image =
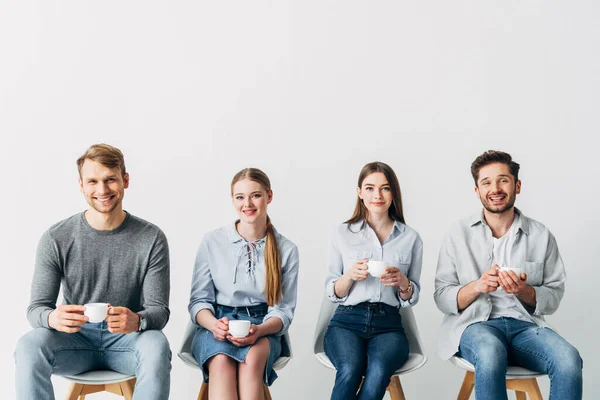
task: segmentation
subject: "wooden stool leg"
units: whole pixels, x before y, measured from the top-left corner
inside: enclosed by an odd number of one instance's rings
[[[529,390],[526,392],[528,393],[531,400],[543,400],[541,392],[537,382],[537,379],[533,378],[531,378],[527,384]]]
[[[122,382],[119,384],[125,400],[132,400],[136,381],[136,378],[134,378],[129,380]]]
[[[514,390],[517,395],[517,400],[526,400],[526,393],[531,400],[543,400],[541,392],[535,378],[526,378],[522,379],[510,379],[506,381],[506,385],[508,390]],[[523,393],[519,398],[519,392]]]
[[[196,400],[208,400],[208,383],[203,382],[199,392],[198,399]]]
[[[470,371],[467,371],[464,378],[463,382],[458,395],[457,400],[468,400],[470,397],[473,390],[474,384],[474,373]]]
[[[515,391],[516,396],[516,400],[527,400],[527,396],[525,392],[519,391]]]
[[[267,400],[272,400],[270,393],[269,388],[265,383],[264,386],[264,399]]]
[[[387,391],[389,391],[391,400],[406,400],[400,380],[398,376],[392,376],[391,379],[390,383],[387,388]]]
[[[67,400],[78,400],[79,397],[83,389],[83,385],[81,384],[76,383],[72,383],[67,394],[66,399]]]

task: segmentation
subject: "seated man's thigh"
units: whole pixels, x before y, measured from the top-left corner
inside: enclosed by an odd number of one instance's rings
[[[123,373],[132,374],[136,374],[139,363],[151,369],[159,369],[166,368],[170,370],[171,351],[170,350],[168,340],[162,332],[157,330],[150,330],[138,333],[122,334],[107,347],[105,356],[106,368]]]
[[[485,363],[497,363],[500,361],[507,362],[507,348],[508,344],[505,334],[499,329],[495,327],[494,320],[476,323],[471,325],[466,328],[461,336],[458,355],[464,358],[474,365]]]
[[[511,362],[515,364],[537,372],[548,373],[549,369],[553,365],[566,373],[571,369],[577,370],[582,368],[582,360],[577,349],[569,343],[557,333],[549,328],[545,328],[535,325],[524,330],[514,337],[511,344],[510,358]]]
[[[52,372],[61,375],[71,375],[81,373],[93,369],[98,362],[97,353],[92,341],[81,332],[71,333],[67,333],[45,328],[37,328],[22,336],[17,344],[15,355],[17,366],[31,366],[40,363],[48,362],[52,367]]]

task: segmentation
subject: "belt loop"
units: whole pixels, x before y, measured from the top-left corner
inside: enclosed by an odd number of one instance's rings
[[[245,309],[246,307],[246,311],[249,317],[250,317],[252,316],[250,311],[249,307],[246,306]]]

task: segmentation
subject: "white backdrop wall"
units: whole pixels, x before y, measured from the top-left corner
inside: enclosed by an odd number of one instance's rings
[[[600,399],[599,366],[597,292],[599,248],[596,228],[599,222],[597,149],[600,54],[600,8],[595,1],[484,1],[362,2],[350,1],[106,2],[1,0],[0,5],[0,115],[3,228],[0,246],[4,276],[4,325],[0,349],[2,398],[15,398],[13,349],[19,337],[30,329],[25,317],[37,240],[51,224],[87,208],[77,186],[76,158],[91,144],[104,141],[123,149],[132,184],[126,192],[125,209],[162,227],[169,240],[171,252],[171,318],[165,332],[176,352],[188,319],[187,307],[194,256],[202,234],[236,218],[229,197],[229,181],[236,171],[247,166],[261,167],[271,176],[275,197],[269,211],[278,230],[299,246],[301,257],[298,306],[291,332],[295,356],[271,389],[275,399],[328,399],[335,374],[321,367],[312,354],[312,337],[323,289],[328,236],[333,227],[352,214],[357,176],[364,163],[380,159],[395,168],[402,186],[407,222],[421,234],[425,245],[421,300],[415,311],[429,361],[424,368],[401,379],[408,399],[453,399],[458,391],[463,374],[434,354],[441,315],[432,299],[437,252],[450,223],[480,210],[469,171],[470,162],[487,148],[509,151],[522,166],[523,190],[516,203],[528,215],[545,223],[555,234],[567,269],[568,285],[560,310],[548,320],[580,351],[584,359],[584,398]],[[200,373],[186,367],[173,355],[172,399],[194,399],[200,386]],[[54,379],[57,398],[65,396],[67,383]],[[547,378],[540,380],[545,397],[549,391]]]

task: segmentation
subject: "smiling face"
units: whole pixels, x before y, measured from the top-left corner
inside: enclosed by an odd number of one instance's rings
[[[272,200],[273,195],[271,190],[267,191],[261,184],[255,181],[246,178],[236,182],[233,186],[232,200],[241,222],[252,224],[258,221],[265,223],[267,216],[267,206]]]
[[[357,188],[357,194],[370,214],[383,214],[387,215],[389,207],[392,205],[393,197],[389,183],[384,173],[380,172],[375,172],[366,176],[362,183],[360,188]]]
[[[105,214],[118,213],[122,211],[122,201],[124,197],[124,191],[129,185],[129,176],[127,173],[123,176],[120,168],[109,168],[97,162],[87,159],[86,158],[80,170],[80,180],[79,178],[80,189],[91,208],[99,213]]]
[[[519,180],[515,182],[515,178],[510,172],[508,164],[498,163],[493,163],[485,166],[480,169],[475,190],[478,195],[483,206],[489,213],[500,214],[510,210],[514,205],[516,199],[516,195],[520,193],[521,181]]]

